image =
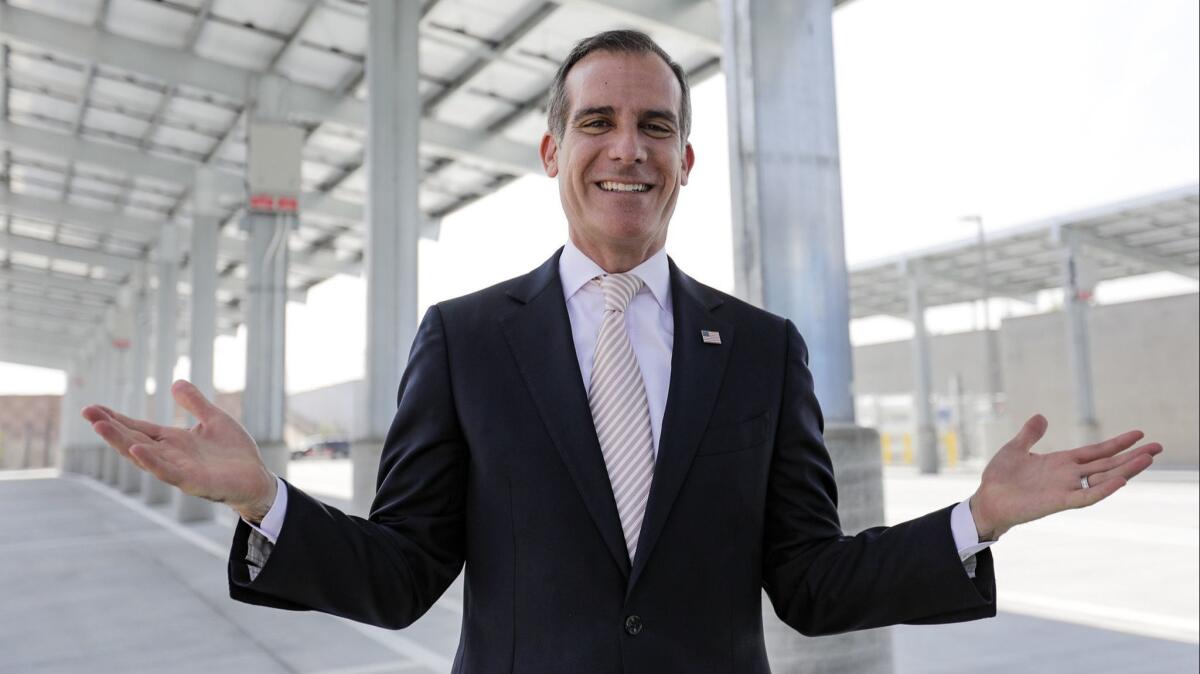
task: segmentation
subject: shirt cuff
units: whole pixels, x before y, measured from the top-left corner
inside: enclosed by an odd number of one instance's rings
[[[272,505],[262,521],[257,525],[243,518],[247,525],[264,536],[271,544],[275,544],[282,528],[287,506],[287,488],[282,479],[276,476],[277,486],[277,493]]]
[[[965,562],[979,552],[991,546],[994,541],[980,542],[975,522],[970,510],[969,500],[961,501],[951,512],[951,530],[961,560]]]

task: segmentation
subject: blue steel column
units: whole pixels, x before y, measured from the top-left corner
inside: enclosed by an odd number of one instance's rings
[[[919,472],[923,474],[937,474],[939,470],[939,456],[931,402],[932,370],[928,332],[925,319],[924,278],[919,269],[909,266],[907,272],[910,318],[914,332],[911,342],[913,378],[913,408],[916,431],[916,449]]]
[[[135,418],[144,418],[146,414],[146,399],[145,388],[149,333],[148,291],[147,282],[148,274],[146,262],[142,262],[136,269],[132,286],[132,306],[134,327],[131,332],[132,340],[129,363],[130,373],[130,385],[127,390],[122,406],[126,414]],[[121,464],[119,484],[121,491],[128,493],[140,492],[142,485],[141,471],[129,461],[123,460]]]
[[[816,392],[826,420],[825,437],[839,485],[839,513],[844,530],[852,532],[883,522],[881,464],[877,432],[855,425],[849,318],[849,290],[844,251],[832,32],[832,0],[722,0],[723,65],[727,80],[735,258],[735,293],[795,322],[807,342]],[[769,608],[764,608],[764,628],[773,671],[882,673],[891,671],[891,635],[886,629],[809,640],[783,625]]]
[[[154,374],[156,386],[153,402],[152,420],[161,425],[174,425],[174,400],[170,393],[177,357],[177,343],[178,263],[179,263],[177,226],[169,223],[162,227],[156,263],[158,280],[156,301],[155,366]],[[149,504],[165,503],[170,499],[171,488],[149,473],[143,473],[142,492],[145,502]]]
[[[1087,279],[1081,278],[1082,256],[1077,238],[1070,229],[1056,231],[1063,245],[1063,272],[1064,312],[1066,319],[1066,330],[1076,412],[1074,440],[1077,445],[1091,444],[1100,441],[1099,425],[1095,410],[1089,331],[1087,316],[1091,291]]]
[[[214,176],[211,169],[198,168],[194,176],[192,194],[193,200],[191,242],[189,253],[189,266],[191,277],[191,319],[189,333],[189,355],[190,365],[189,380],[210,400],[214,399],[213,374],[213,353],[217,316],[216,294],[217,276],[217,262],[216,257],[220,220]],[[173,495],[176,520],[183,522],[211,520],[216,512],[211,501],[187,494],[176,488]],[[188,414],[188,425],[195,423],[195,419]]]
[[[420,99],[418,92],[418,26],[421,3],[372,0],[369,4],[367,75],[369,93],[367,149],[368,201],[365,259],[368,302],[367,306],[366,381],[368,407],[366,437],[356,438],[353,448],[353,501],[356,512],[366,513],[373,498],[381,447],[395,412],[397,390],[415,330],[417,303],[417,254],[420,214],[418,206],[419,165],[418,158]]]
[[[247,330],[246,380],[243,401],[243,420],[245,428],[256,441],[266,466],[277,475],[286,477],[289,453],[284,441],[285,403],[285,329],[290,231],[297,223],[297,212],[284,212],[281,208],[273,211],[249,211],[242,224],[248,235],[246,250],[247,269],[245,322]],[[300,149],[303,144],[303,131],[287,123],[288,101],[285,82],[267,75],[260,80],[249,132],[248,148],[249,158],[247,185],[252,196],[261,190],[274,198],[280,196],[281,183],[292,182],[298,197],[300,177]]]

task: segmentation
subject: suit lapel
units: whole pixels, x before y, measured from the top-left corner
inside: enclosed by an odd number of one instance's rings
[[[538,411],[601,536],[621,571],[628,578],[630,565],[610,482],[596,435],[581,376],[558,272],[560,251],[538,269],[519,280],[509,292],[509,296],[521,305],[501,319],[503,332]]]
[[[671,377],[654,475],[629,584],[632,591],[655,546],[695,455],[717,397],[734,338],[733,325],[714,317],[711,311],[723,302],[720,298],[679,271],[672,260],[670,264],[674,326]],[[717,330],[722,344],[705,344],[701,338],[701,330]]]

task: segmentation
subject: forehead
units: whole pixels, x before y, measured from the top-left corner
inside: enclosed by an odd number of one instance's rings
[[[669,66],[655,53],[622,53],[598,51],[588,55],[575,64],[567,76],[565,84],[570,110],[586,107],[610,106],[617,110],[630,109],[637,111],[655,109],[678,110],[682,94],[680,86]]]

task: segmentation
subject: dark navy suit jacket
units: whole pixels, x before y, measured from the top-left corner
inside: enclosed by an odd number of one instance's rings
[[[995,615],[991,552],[978,554],[975,579],[968,578],[952,538],[949,507],[908,522],[846,537],[839,526],[834,479],[803,341],[792,323],[700,284],[670,265],[674,320],[671,378],[654,475],[636,558],[630,562],[582,383],[558,272],[558,253],[532,273],[429,309],[418,330],[398,395],[398,408],[383,449],[376,496],[368,520],[342,514],[289,485],[287,516],[269,560],[252,582],[244,564],[248,526],[239,522],[228,564],[232,597],[272,607],[318,610],[372,624],[399,629],[421,617],[466,565],[462,632],[453,672],[643,673],[768,672],[760,607],[764,587],[779,617],[805,635],[820,635],[893,624],[961,621]],[[700,330],[720,331],[721,345],[702,343]]]

